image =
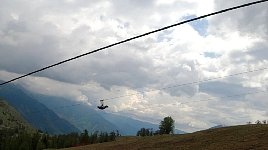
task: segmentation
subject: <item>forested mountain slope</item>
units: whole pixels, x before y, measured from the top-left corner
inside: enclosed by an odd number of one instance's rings
[[[74,132],[79,132],[79,130],[74,126],[67,121],[61,118],[56,114],[45,106],[25,93],[22,89],[13,84],[9,84],[0,88],[0,97],[4,98],[9,104],[10,105],[16,109],[23,117],[27,121],[34,127],[45,132],[47,132],[53,134],[60,134]]]

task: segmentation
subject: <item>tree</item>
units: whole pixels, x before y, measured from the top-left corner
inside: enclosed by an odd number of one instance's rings
[[[137,132],[136,136],[143,136],[141,137],[148,136],[153,136],[153,129],[151,128],[152,129],[147,128],[149,129],[142,128],[138,131]]]
[[[117,137],[120,136],[121,136],[121,135],[117,129],[116,131],[116,135]]]
[[[153,128],[151,128],[149,134],[149,136],[153,136]]]
[[[116,135],[116,134],[113,130],[111,133],[110,131],[109,140],[111,141],[115,141]],[[119,132],[118,133],[119,135]]]
[[[259,124],[261,124],[261,122],[262,121],[258,120],[254,123]]]
[[[160,134],[168,134],[172,133],[173,135],[174,131],[174,123],[175,121],[169,116],[167,117],[165,117],[163,121],[161,121],[159,126]]]
[[[82,144],[86,145],[89,144],[90,141],[89,138],[88,132],[85,128],[84,133],[81,134],[81,140]]]
[[[156,130],[153,134],[155,137],[155,135],[159,135],[160,134],[160,130]]]

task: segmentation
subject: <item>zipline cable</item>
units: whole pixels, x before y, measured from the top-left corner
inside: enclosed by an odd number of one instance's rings
[[[200,102],[211,101],[217,99],[227,98],[234,97],[241,97],[243,96],[256,94],[263,93],[267,93],[268,91],[264,91],[258,90],[260,91],[256,91],[244,93],[230,95],[218,97],[209,98],[205,99],[195,100],[184,102],[179,103],[179,105],[187,104],[191,103]],[[81,106],[81,104],[86,104],[86,102],[79,102],[81,103],[77,103],[70,105],[63,106],[53,107],[52,110],[66,109],[68,108],[69,110],[72,106],[73,107]],[[36,114],[40,113],[51,110],[49,109],[50,110],[46,109],[43,109],[45,110],[33,111],[27,113],[30,114]],[[191,98],[190,96],[189,98]]]
[[[238,73],[228,75],[224,76],[217,77],[205,79],[203,80],[190,82],[186,83],[178,84],[174,85],[161,88],[157,89],[147,90],[142,91],[144,92],[150,92],[162,90],[178,87],[180,87],[190,85],[202,84],[203,83],[215,80],[220,79],[231,77],[237,76],[241,75],[255,72],[260,71],[267,70],[268,68],[266,67],[262,68],[261,68],[253,70],[246,71]],[[102,99],[105,101],[115,99],[126,97],[137,95],[139,95],[139,91],[136,93],[123,95],[109,98]]]
[[[201,102],[214,100],[218,98],[220,99],[224,98],[239,97],[247,95],[250,95],[262,93],[267,93],[268,91],[253,91],[255,92],[250,92],[239,94],[230,95],[218,97],[210,98],[206,99],[202,100],[204,99],[200,100],[195,100],[187,102],[184,102],[180,103],[180,105],[190,103],[197,102]]]
[[[86,53],[70,58],[59,62],[45,67],[40,69],[18,77],[12,79],[2,83],[0,83],[0,85],[4,85],[6,84],[14,81],[31,75],[42,71],[59,65],[73,60],[77,59],[81,57],[101,51],[108,48],[114,47],[114,46],[122,44],[145,36],[171,28],[187,23],[204,18],[215,15],[227,12],[233,10],[241,8],[246,7],[257,4],[265,2],[267,2],[268,0],[260,0],[258,1],[252,2],[240,5],[225,9],[219,11],[204,15],[194,18],[177,23],[161,28],[155,30],[139,35],[123,40],[106,46],[102,47]]]
[[[267,70],[268,68],[258,68],[260,69],[251,70],[238,73],[228,75],[219,77],[211,78],[203,80],[186,83],[169,86],[157,89],[148,90],[141,91],[143,92],[150,92],[157,91],[165,89],[169,89],[179,87],[190,85],[193,85],[207,82],[219,79],[236,76],[240,75],[245,74],[251,73],[259,71]],[[141,90],[137,92],[132,94],[123,95],[115,97],[107,98],[101,100],[107,101],[108,100],[112,100],[121,98],[128,97],[136,95],[140,95]],[[83,104],[87,104],[87,102],[80,102],[70,105],[58,106],[51,108],[54,109],[63,109],[71,107],[80,106]],[[39,110],[33,111],[30,113],[41,113],[39,112],[47,111],[47,109],[43,109],[45,110]],[[243,95],[247,95],[252,93],[243,93],[245,94],[240,94]],[[225,96],[223,97],[218,97],[221,98],[227,98],[231,96],[229,96],[225,97]],[[90,101],[93,102],[99,102],[99,100],[93,100],[95,101]],[[256,93],[260,93],[264,91],[259,91]],[[238,95],[232,95],[233,97],[236,96],[240,96]],[[211,99],[204,100],[207,101],[214,98],[209,98]],[[182,104],[187,103],[189,102],[183,102],[185,103],[180,103]],[[189,97],[187,98],[191,98],[193,97]],[[192,102],[191,100],[190,102]],[[254,92],[253,93],[254,95]]]

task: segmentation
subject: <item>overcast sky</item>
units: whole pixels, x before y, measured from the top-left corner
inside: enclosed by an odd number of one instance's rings
[[[154,123],[158,123],[164,116],[172,116],[176,122],[176,128],[190,132],[207,128],[219,124],[232,125],[243,124],[249,121],[268,119],[268,93],[264,92],[245,95],[245,93],[249,93],[268,90],[268,75],[267,70],[263,70],[202,83],[170,88],[165,88],[180,84],[220,77],[268,67],[268,2],[211,17],[180,26],[126,43],[64,64],[17,81],[15,83],[22,85],[31,91],[43,94],[68,98],[80,102],[86,102],[96,108],[99,99],[110,98],[125,95],[134,95],[105,101],[109,107],[108,112],[118,113]],[[253,0],[168,0],[116,0],[112,1],[95,0],[0,0],[0,80],[7,80],[57,62],[133,36],[188,19],[244,3],[251,2]],[[227,97],[233,95],[241,95],[236,97]]]

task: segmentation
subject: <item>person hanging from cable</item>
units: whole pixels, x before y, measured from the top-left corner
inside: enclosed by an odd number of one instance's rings
[[[107,106],[108,105],[104,106],[104,100],[100,100],[101,105],[96,107],[100,108],[99,109],[103,110],[109,107]]]

